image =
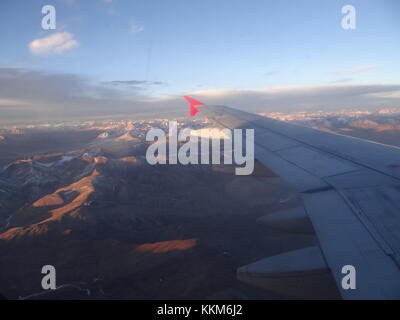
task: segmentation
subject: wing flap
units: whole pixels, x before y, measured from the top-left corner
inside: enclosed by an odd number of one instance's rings
[[[347,299],[400,299],[400,277],[399,268],[390,256],[386,254],[380,245],[365,226],[358,218],[336,190],[331,190],[320,193],[303,195],[305,207],[316,231],[322,250],[343,297]],[[343,279],[342,268],[347,265],[354,266],[356,271],[356,290],[343,289],[341,284]]]
[[[355,165],[347,163],[343,161],[328,154],[329,155],[301,146],[297,147],[283,150],[277,152],[280,156],[286,160],[307,171],[319,177],[326,177],[341,174],[348,172],[360,170],[358,169],[360,168]]]
[[[275,153],[267,150],[257,145],[255,147],[255,157],[262,163],[272,171],[281,177],[299,191],[301,192],[305,192],[309,190],[329,188],[329,185],[321,179],[310,173],[300,168],[294,164],[289,162],[281,157]]]
[[[319,247],[315,246],[292,251],[269,257],[242,267],[237,270],[237,276],[241,281],[275,292],[293,297],[298,297],[312,299],[334,299],[339,297],[327,265]]]

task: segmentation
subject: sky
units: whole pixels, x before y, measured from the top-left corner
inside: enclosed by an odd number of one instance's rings
[[[171,114],[182,113],[186,103],[179,97],[190,94],[208,103],[225,104],[246,110],[268,112],[282,110],[364,108],[400,107],[400,0],[201,0],[48,0],[44,1],[0,0],[0,122],[12,121],[78,118],[134,113]],[[42,29],[42,8],[46,5],[53,5],[56,10],[56,30]],[[343,29],[342,20],[345,15],[342,11],[344,5],[352,5],[355,9],[356,29]]]

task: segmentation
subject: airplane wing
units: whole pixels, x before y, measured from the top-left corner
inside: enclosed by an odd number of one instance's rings
[[[326,274],[331,271],[342,299],[400,299],[400,148],[296,125],[223,106],[204,105],[190,97],[186,97],[191,105],[191,114],[194,115],[198,112],[221,126],[232,129],[254,129],[255,139],[255,158],[296,188],[302,195],[304,207],[294,208],[262,217],[259,222],[268,225],[305,232],[314,229],[319,241],[319,246],[302,249],[267,258],[239,268],[237,273],[239,280],[283,293],[300,294],[307,285],[315,295],[309,297],[318,297],[317,284],[324,282],[327,289],[331,285]],[[353,267],[355,272],[355,288],[346,286],[348,280],[346,271]]]

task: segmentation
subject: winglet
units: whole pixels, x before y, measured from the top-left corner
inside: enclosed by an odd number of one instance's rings
[[[199,110],[195,107],[199,107],[205,104],[192,98],[188,96],[184,96],[185,99],[189,102],[190,106],[190,115],[191,117],[195,115],[196,115]]]

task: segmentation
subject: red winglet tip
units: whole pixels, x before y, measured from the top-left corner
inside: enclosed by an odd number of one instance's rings
[[[192,105],[190,107],[190,115],[191,117],[195,116],[198,112],[199,110]]]
[[[205,104],[188,96],[184,96],[185,99],[189,102],[190,106],[190,116],[193,116],[197,114],[199,110],[195,107],[199,107]]]

